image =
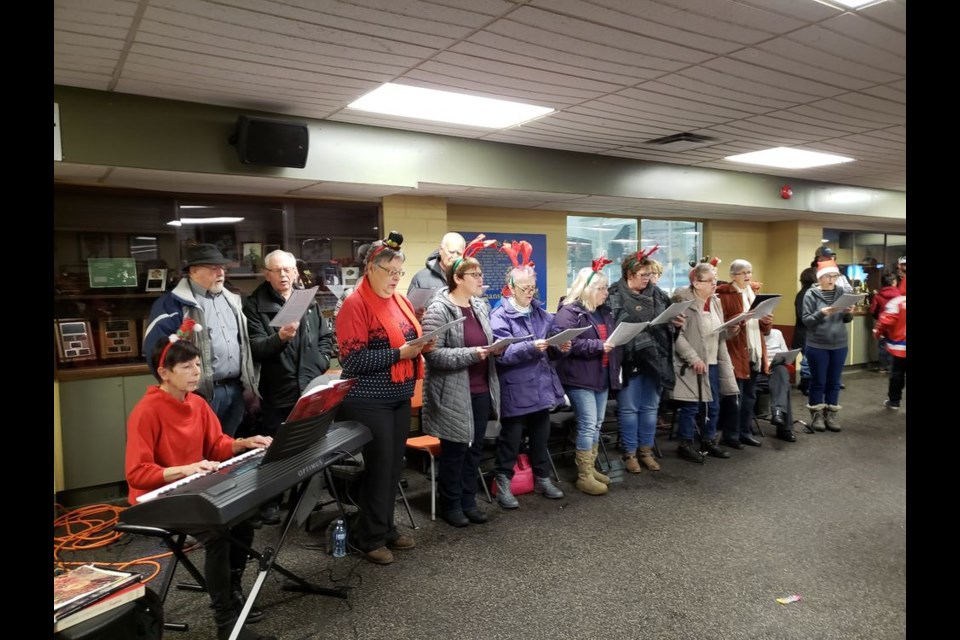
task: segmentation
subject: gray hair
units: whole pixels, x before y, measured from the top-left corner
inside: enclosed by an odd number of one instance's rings
[[[748,270],[752,270],[752,264],[748,261],[744,259],[737,259],[731,262],[729,270],[730,274],[735,275],[743,271]]]
[[[275,259],[284,258],[288,258],[296,267],[296,257],[292,253],[279,249],[272,251],[265,256],[263,262],[265,269],[269,267]]]
[[[716,268],[708,262],[700,262],[691,270],[689,275],[691,284],[696,281],[701,280],[704,274],[716,275]]]

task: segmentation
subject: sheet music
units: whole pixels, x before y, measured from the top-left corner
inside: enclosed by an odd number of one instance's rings
[[[409,341],[405,344],[412,345],[417,345],[428,342],[457,325],[465,321],[465,317],[461,316],[460,318],[445,324],[419,338]]]
[[[657,325],[669,322],[688,308],[696,301],[693,300],[674,303],[650,322],[649,325]]]
[[[650,324],[649,322],[641,322],[637,323],[629,322],[620,322],[616,327],[606,341],[616,346],[627,344]]]
[[[800,349],[795,349],[776,354],[772,359],[769,366],[780,364],[787,364],[785,365],[793,364],[801,351]]]
[[[407,292],[407,298],[411,303],[416,313],[423,311],[438,291],[438,288],[419,288]]]
[[[313,301],[319,288],[317,285],[309,289],[293,289],[290,296],[275,317],[270,321],[269,325],[273,327],[282,327],[293,322],[299,322],[309,306]]]
[[[520,337],[507,337],[499,339],[484,348],[492,350],[508,346],[514,343],[533,339],[533,334]]]
[[[842,310],[857,304],[865,298],[866,294],[843,293],[842,295],[836,298],[830,306],[838,310]]]
[[[718,333],[726,328],[740,323],[753,318],[753,312],[746,312],[737,315],[717,327],[712,333]]]
[[[553,346],[558,346],[568,341],[569,341],[591,328],[592,327],[583,327],[579,328],[573,328],[564,330],[557,334],[546,339],[547,344]]]
[[[755,306],[750,312],[756,318],[761,318],[768,314],[772,314],[774,309],[779,303],[783,296],[778,296],[776,297],[767,299]]]

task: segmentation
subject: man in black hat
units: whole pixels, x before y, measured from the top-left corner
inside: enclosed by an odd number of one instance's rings
[[[161,296],[152,306],[148,323],[144,331],[144,354],[151,354],[158,338],[176,333],[185,318],[190,317],[202,327],[194,334],[202,359],[201,382],[196,392],[207,400],[219,419],[224,433],[233,436],[243,419],[245,410],[244,388],[258,396],[258,371],[252,359],[246,318],[243,314],[240,297],[224,288],[226,265],[230,263],[214,244],[197,244],[187,248],[186,262],[184,266],[185,277],[181,279],[174,289]]]

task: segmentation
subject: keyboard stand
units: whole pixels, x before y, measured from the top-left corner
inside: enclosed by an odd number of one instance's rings
[[[282,524],[282,531],[275,548],[267,547],[260,552],[235,539],[227,533],[222,534],[233,543],[244,549],[259,562],[259,571],[234,628],[228,640],[236,640],[270,571],[275,570],[297,584],[281,586],[283,590],[307,593],[344,599],[348,598],[346,589],[342,588],[329,589],[313,584],[278,564],[276,558],[293,523],[295,516],[307,494],[307,488],[311,479],[308,478],[291,490],[291,505]]]
[[[177,587],[185,590],[206,591],[206,583],[203,575],[187,556],[184,551],[187,537],[186,533],[176,533],[161,528],[136,525],[130,525],[119,522],[114,529],[126,533],[160,538],[166,547],[172,552],[174,557],[171,565],[167,570],[161,583],[159,597],[162,605],[165,602],[175,574],[178,563],[183,565],[195,580],[196,584],[182,584]],[[180,631],[186,631],[190,628],[187,623],[164,622],[164,629]]]

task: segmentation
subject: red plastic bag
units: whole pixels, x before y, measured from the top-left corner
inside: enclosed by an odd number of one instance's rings
[[[514,466],[514,474],[512,478],[510,487],[511,491],[514,495],[523,495],[534,491],[534,477],[532,467],[530,463],[528,455],[524,453],[520,453]],[[495,479],[491,484],[491,495],[497,496],[497,485]]]

